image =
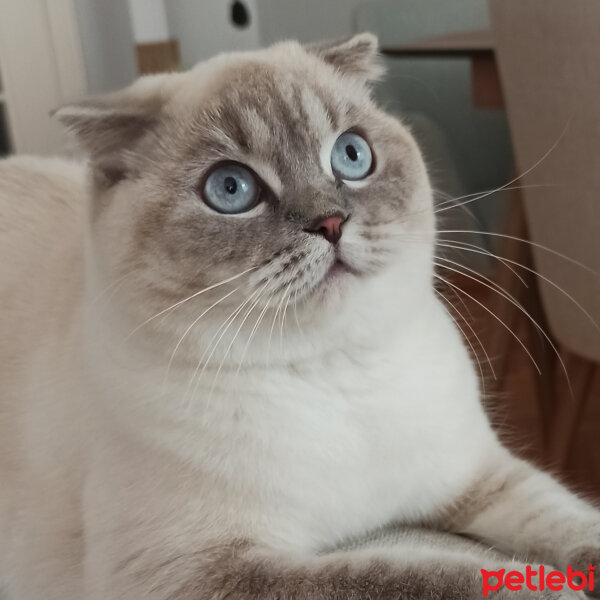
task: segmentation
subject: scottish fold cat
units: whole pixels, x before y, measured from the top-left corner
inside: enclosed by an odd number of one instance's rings
[[[261,51],[216,56],[188,72],[145,77],[123,91],[60,109],[56,115],[77,137],[88,163],[19,157],[0,162],[0,579],[9,600],[309,600],[359,598],[430,599],[481,598],[481,568],[525,571],[525,560],[583,569],[600,559],[600,513],[550,477],[511,455],[496,438],[481,407],[479,382],[463,340],[434,292],[432,255],[436,231],[428,176],[417,145],[403,124],[374,105],[369,84],[381,74],[375,37],[365,33],[344,41],[309,46],[287,41]],[[368,543],[343,544],[391,523],[435,528],[449,535],[404,535]],[[573,591],[511,592],[503,587],[495,597],[575,598]],[[450,534],[473,537],[495,552]]]

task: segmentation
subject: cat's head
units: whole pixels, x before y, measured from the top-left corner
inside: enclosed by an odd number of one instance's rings
[[[208,313],[187,338],[193,341],[195,333],[212,332],[241,306],[229,330],[232,334],[248,313],[245,338],[262,313],[262,327],[268,331],[276,312],[292,304],[305,332],[320,319],[332,323],[356,304],[378,312],[383,279],[398,303],[429,283],[430,247],[421,236],[433,236],[431,196],[425,168],[414,140],[402,123],[378,109],[370,97],[371,82],[381,74],[376,37],[364,33],[345,41],[303,46],[294,42],[282,43],[261,51],[221,55],[202,63],[189,72],[146,77],[120,93],[60,109],[58,117],[74,132],[90,158],[93,192],[90,210],[92,258],[104,285],[117,285],[120,308],[134,326],[145,321],[147,329],[168,329],[180,336],[201,314]],[[421,242],[406,239],[413,232],[418,232]]]

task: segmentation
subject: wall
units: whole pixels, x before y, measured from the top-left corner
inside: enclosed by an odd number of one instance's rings
[[[126,86],[136,77],[135,46],[131,21],[127,3],[123,0],[75,0],[78,20],[80,29],[89,93],[94,94],[110,91]]]
[[[7,3],[0,1],[0,54],[2,58],[2,73],[8,121],[12,139],[12,148],[16,153],[53,154],[61,150],[63,140],[61,131],[57,122],[49,117],[49,113],[64,102],[57,70],[52,31],[45,5],[40,2]]]
[[[261,42],[266,45],[282,39],[293,38],[305,42],[328,38],[340,38],[351,35],[361,28],[361,21],[367,13],[385,11],[402,17],[378,22],[376,31],[381,38],[400,42],[422,37],[480,28],[487,25],[489,20],[486,0],[300,0],[257,0],[260,23],[259,25]]]
[[[263,45],[267,45],[283,39],[293,38],[305,42],[318,40],[326,38],[339,38],[351,35],[355,30],[355,10],[362,0],[257,0],[258,6],[260,39]]]
[[[257,17],[256,0],[243,0],[249,10],[251,18],[249,27],[242,29],[238,29],[231,24],[229,18],[231,2],[227,0],[165,0],[165,4],[169,30],[172,37],[179,40],[182,62],[184,68],[189,68],[199,61],[210,57],[222,51],[253,49],[260,46]]]
[[[165,6],[163,0],[128,0],[130,14],[135,42],[140,44],[164,41],[169,40],[169,32]]]

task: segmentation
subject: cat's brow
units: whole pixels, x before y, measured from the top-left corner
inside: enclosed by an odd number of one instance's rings
[[[218,129],[222,138],[216,141],[223,143],[224,137],[243,152],[253,154],[272,163],[278,172],[286,172],[289,168],[290,151],[296,152],[304,156],[319,146],[323,135],[336,128],[339,122],[335,100],[327,97],[326,91],[305,82],[300,83],[288,77],[281,77],[274,71],[261,65],[245,65],[243,69],[233,72],[228,80],[229,93],[221,95],[218,111]]]

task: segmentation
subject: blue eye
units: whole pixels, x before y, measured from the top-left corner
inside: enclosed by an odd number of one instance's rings
[[[372,152],[366,140],[358,134],[350,132],[346,132],[338,137],[333,147],[331,154],[331,166],[333,172],[338,179],[353,181],[364,179],[371,172],[373,161]]]
[[[249,211],[259,202],[260,188],[254,174],[248,169],[241,165],[232,163],[219,166],[212,171],[204,182],[203,197],[205,203],[218,212],[226,214],[237,214]]]

